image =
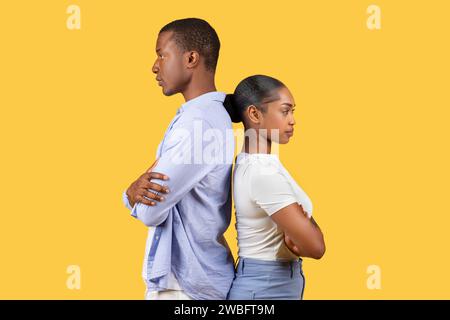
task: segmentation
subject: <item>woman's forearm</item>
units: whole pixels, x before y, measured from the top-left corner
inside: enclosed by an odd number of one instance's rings
[[[301,236],[294,239],[294,242],[299,249],[304,255],[306,257],[310,257],[316,259],[320,259],[324,254],[326,249],[323,234],[320,228],[313,218],[312,216],[309,220],[309,230],[310,238],[309,236],[310,243],[306,246],[302,244],[304,237]]]
[[[324,255],[325,251],[325,245],[322,233],[319,228],[318,231],[310,241],[305,241],[303,237],[299,238],[295,234],[293,235],[285,234],[290,238],[294,245],[292,249],[290,248],[294,253],[301,257],[308,257],[316,259],[320,259]]]
[[[291,239],[305,257],[310,257],[316,259],[320,259],[325,252],[325,247],[324,238],[322,232],[314,220],[307,217],[301,207],[296,203],[288,206],[271,215],[272,218]]]

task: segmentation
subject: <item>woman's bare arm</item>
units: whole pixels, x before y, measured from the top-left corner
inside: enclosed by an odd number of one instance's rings
[[[304,257],[310,257],[315,259],[319,259],[325,254],[325,244],[323,235],[319,227],[312,217],[310,219],[305,215],[302,207],[298,203],[294,203],[274,213],[271,217],[275,223],[279,226],[292,241],[298,249],[297,253],[301,253],[300,255]]]

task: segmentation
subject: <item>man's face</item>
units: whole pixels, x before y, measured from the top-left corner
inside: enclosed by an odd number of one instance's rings
[[[163,90],[164,95],[169,96],[183,91],[189,81],[189,74],[188,70],[185,66],[184,61],[185,57],[177,45],[172,39],[173,32],[170,31],[160,33],[157,40],[156,49],[157,58],[152,68],[152,72],[156,74],[156,79]]]

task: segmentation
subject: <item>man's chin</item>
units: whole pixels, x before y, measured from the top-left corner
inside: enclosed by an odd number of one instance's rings
[[[172,90],[164,89],[163,87],[163,91],[162,89],[164,95],[167,96],[171,96],[175,94],[176,92]]]

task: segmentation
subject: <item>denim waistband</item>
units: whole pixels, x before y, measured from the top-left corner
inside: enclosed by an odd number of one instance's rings
[[[291,277],[295,274],[302,272],[302,260],[300,257],[298,260],[286,261],[269,261],[250,258],[239,257],[236,266],[236,272],[239,274],[258,273],[263,272],[280,274],[284,274]]]

